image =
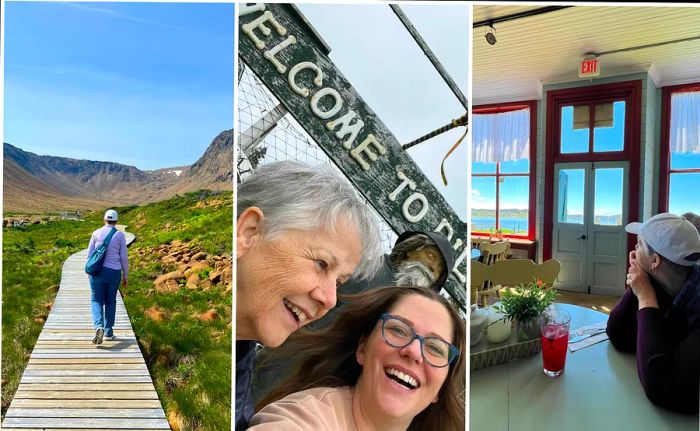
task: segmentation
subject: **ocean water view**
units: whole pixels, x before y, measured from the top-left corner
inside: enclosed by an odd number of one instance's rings
[[[528,218],[502,218],[500,220],[501,229],[509,233],[518,233],[523,234],[527,233],[528,225]],[[495,229],[496,221],[495,216],[491,217],[472,217],[472,231],[484,231],[488,232],[491,228]]]
[[[528,219],[520,217],[500,217],[500,224],[501,228],[505,233],[526,234],[528,227]],[[472,216],[472,231],[487,232],[491,229],[495,229],[496,221],[495,216],[480,216],[478,217]],[[594,217],[594,223],[598,225],[606,225],[613,226],[622,224],[622,215],[602,215]],[[579,214],[568,214],[566,222],[576,224],[583,224],[583,216]],[[563,220],[559,222],[565,222]]]

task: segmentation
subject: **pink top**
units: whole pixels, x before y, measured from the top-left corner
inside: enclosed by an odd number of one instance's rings
[[[352,431],[357,430],[352,414],[352,399],[354,387],[320,387],[294,393],[280,400],[266,406],[252,417],[249,430],[260,431],[302,431],[319,430]]]

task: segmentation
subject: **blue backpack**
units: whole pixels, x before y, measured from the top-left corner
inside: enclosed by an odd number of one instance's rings
[[[102,269],[103,263],[110,240],[117,230],[116,228],[112,228],[111,232],[107,236],[102,244],[94,250],[91,256],[89,256],[87,262],[85,266],[85,272],[90,275],[96,275]]]

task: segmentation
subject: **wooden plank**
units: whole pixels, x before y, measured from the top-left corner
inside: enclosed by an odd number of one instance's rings
[[[57,370],[52,369],[46,370],[26,369],[22,377],[62,376],[134,376],[149,375],[148,369],[116,369],[112,368],[102,369],[89,369],[77,368],[70,370],[65,369]]]
[[[24,375],[21,380],[21,383],[30,384],[51,384],[66,383],[73,384],[96,383],[151,383],[150,375],[113,375],[109,376],[105,375],[94,375],[92,376],[84,374],[76,376],[58,376],[54,375],[42,376],[31,376]]]
[[[17,399],[69,399],[73,400],[78,399],[116,399],[123,400],[158,399],[156,392],[152,390],[138,391],[104,391],[100,392],[90,391],[36,391],[23,389],[17,391],[13,401]]]
[[[114,364],[104,363],[91,364],[79,363],[57,364],[41,364],[31,363],[25,368],[25,372],[35,370],[56,370],[60,372],[62,370],[112,370],[116,368]],[[119,364],[119,369],[124,370],[148,370],[144,363],[130,363],[128,364]]]
[[[7,413],[6,418],[15,417],[30,418],[34,417],[39,418],[91,418],[95,417],[106,418],[114,418],[149,419],[166,418],[161,408],[152,409],[138,408],[129,409],[121,408],[100,408],[96,409],[84,408],[77,409],[73,408],[15,408]]]
[[[13,426],[8,428],[14,431],[103,431],[107,428],[43,428],[35,428],[17,427]],[[139,428],[138,431],[162,431],[164,428],[153,429]],[[125,428],[109,428],[107,429],[114,430],[122,430]],[[134,430],[133,428],[130,430]]]
[[[72,358],[68,359],[54,358],[34,358],[30,359],[30,364],[36,365],[41,364],[73,364],[86,363],[96,364],[115,363],[119,364],[124,363],[144,363],[143,358],[129,357],[121,358],[101,357],[96,358]]]
[[[25,418],[7,417],[3,423],[3,428],[9,428],[14,426],[31,427],[58,427],[93,428],[97,427],[114,430],[151,428],[158,429],[164,429],[171,430],[166,419],[140,419],[118,418],[114,419],[110,418]]]
[[[159,400],[129,400],[119,399],[117,400],[107,399],[18,399],[13,401],[13,407],[22,408],[122,408],[126,409],[131,408],[161,408]]]
[[[142,391],[153,390],[152,383],[113,384],[93,383],[70,383],[62,384],[40,383],[27,383],[23,389],[24,390],[39,391],[93,391],[97,392],[108,391]]]

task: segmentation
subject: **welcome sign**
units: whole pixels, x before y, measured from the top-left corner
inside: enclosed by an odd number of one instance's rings
[[[418,230],[440,232],[451,241],[457,256],[453,274],[444,287],[466,308],[466,257],[470,252],[466,226],[404,150],[390,131],[365,103],[327,56],[323,45],[308,23],[291,4],[239,4],[239,56],[245,63],[275,95],[291,114],[395,231]]]

